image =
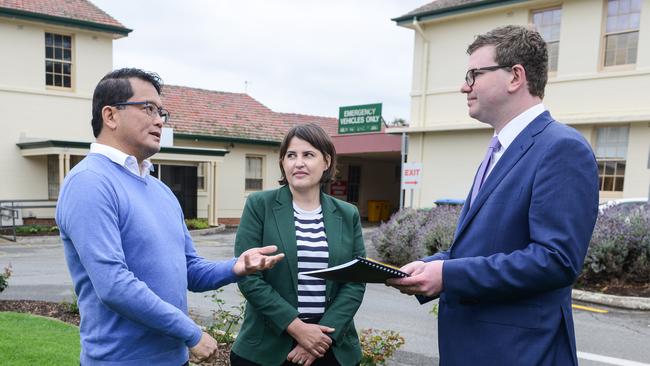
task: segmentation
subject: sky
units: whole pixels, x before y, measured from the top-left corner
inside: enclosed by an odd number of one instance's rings
[[[388,123],[398,117],[410,121],[410,92],[412,76],[414,31],[397,25],[391,20],[432,1],[422,0],[202,0],[90,0],[132,31],[128,37],[115,40],[113,44],[113,67],[137,67],[158,73],[165,83],[227,92],[246,93],[276,112],[338,117],[339,106],[383,103],[383,117]]]

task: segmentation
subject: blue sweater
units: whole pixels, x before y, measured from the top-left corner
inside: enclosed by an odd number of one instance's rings
[[[168,187],[154,177],[141,178],[131,173],[105,156],[92,153],[71,170],[62,187],[57,207],[56,218],[64,245],[66,259],[78,299],[80,313],[81,365],[165,365],[180,366],[188,360],[188,348],[198,343],[202,334],[200,329],[187,315],[187,289],[198,292],[214,289],[237,280],[232,270],[236,259],[220,262],[207,261],[197,255],[177,200]]]

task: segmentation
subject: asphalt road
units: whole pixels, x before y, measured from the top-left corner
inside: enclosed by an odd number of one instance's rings
[[[397,331],[406,339],[406,343],[397,353],[390,365],[436,365],[438,361],[436,319],[430,312],[432,305],[420,306],[415,299],[383,285],[370,284],[367,289],[363,304],[356,316],[355,321],[359,329],[368,328],[391,329]],[[617,365],[624,366],[650,366],[650,313],[628,311],[598,307],[610,312],[601,314],[580,310],[574,310],[580,364],[588,366]],[[0,299],[34,299],[52,301],[69,301],[72,297],[72,285],[66,267],[61,244],[55,239],[44,240],[35,239],[28,243],[17,243],[0,242],[0,269],[10,262],[15,274],[9,279],[9,287],[0,295]],[[231,257],[234,238],[234,231],[228,231],[220,234],[196,237],[195,242],[198,252],[207,258],[217,260]],[[209,318],[215,306],[205,294],[189,293],[189,304],[192,312],[204,319]],[[227,285],[221,295],[230,307],[236,305],[242,300],[235,285]],[[374,256],[373,248],[368,248],[369,256]],[[364,229],[365,236],[372,229]]]

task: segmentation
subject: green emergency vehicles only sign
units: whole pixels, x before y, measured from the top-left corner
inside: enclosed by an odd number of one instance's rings
[[[339,134],[373,132],[377,132],[381,131],[381,123],[382,103],[372,104],[353,106],[339,107]]]

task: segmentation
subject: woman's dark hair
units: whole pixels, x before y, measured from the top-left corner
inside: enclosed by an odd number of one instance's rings
[[[313,123],[301,125],[295,126],[288,131],[283,140],[280,147],[279,163],[281,174],[281,178],[278,182],[282,185],[288,185],[282,163],[292,139],[296,137],[307,142],[322,153],[325,159],[329,157],[329,165],[328,169],[324,171],[320,181],[322,185],[333,182],[336,174],[336,169],[337,161],[335,147],[328,134],[319,126]]]
[[[162,88],[162,81],[157,74],[134,68],[122,68],[109,73],[102,78],[97,85],[94,91],[92,105],[92,118],[91,123],[94,136],[98,137],[101,132],[103,126],[102,109],[113,104],[125,102],[134,95],[129,78],[137,78],[152,84],[160,96]]]

